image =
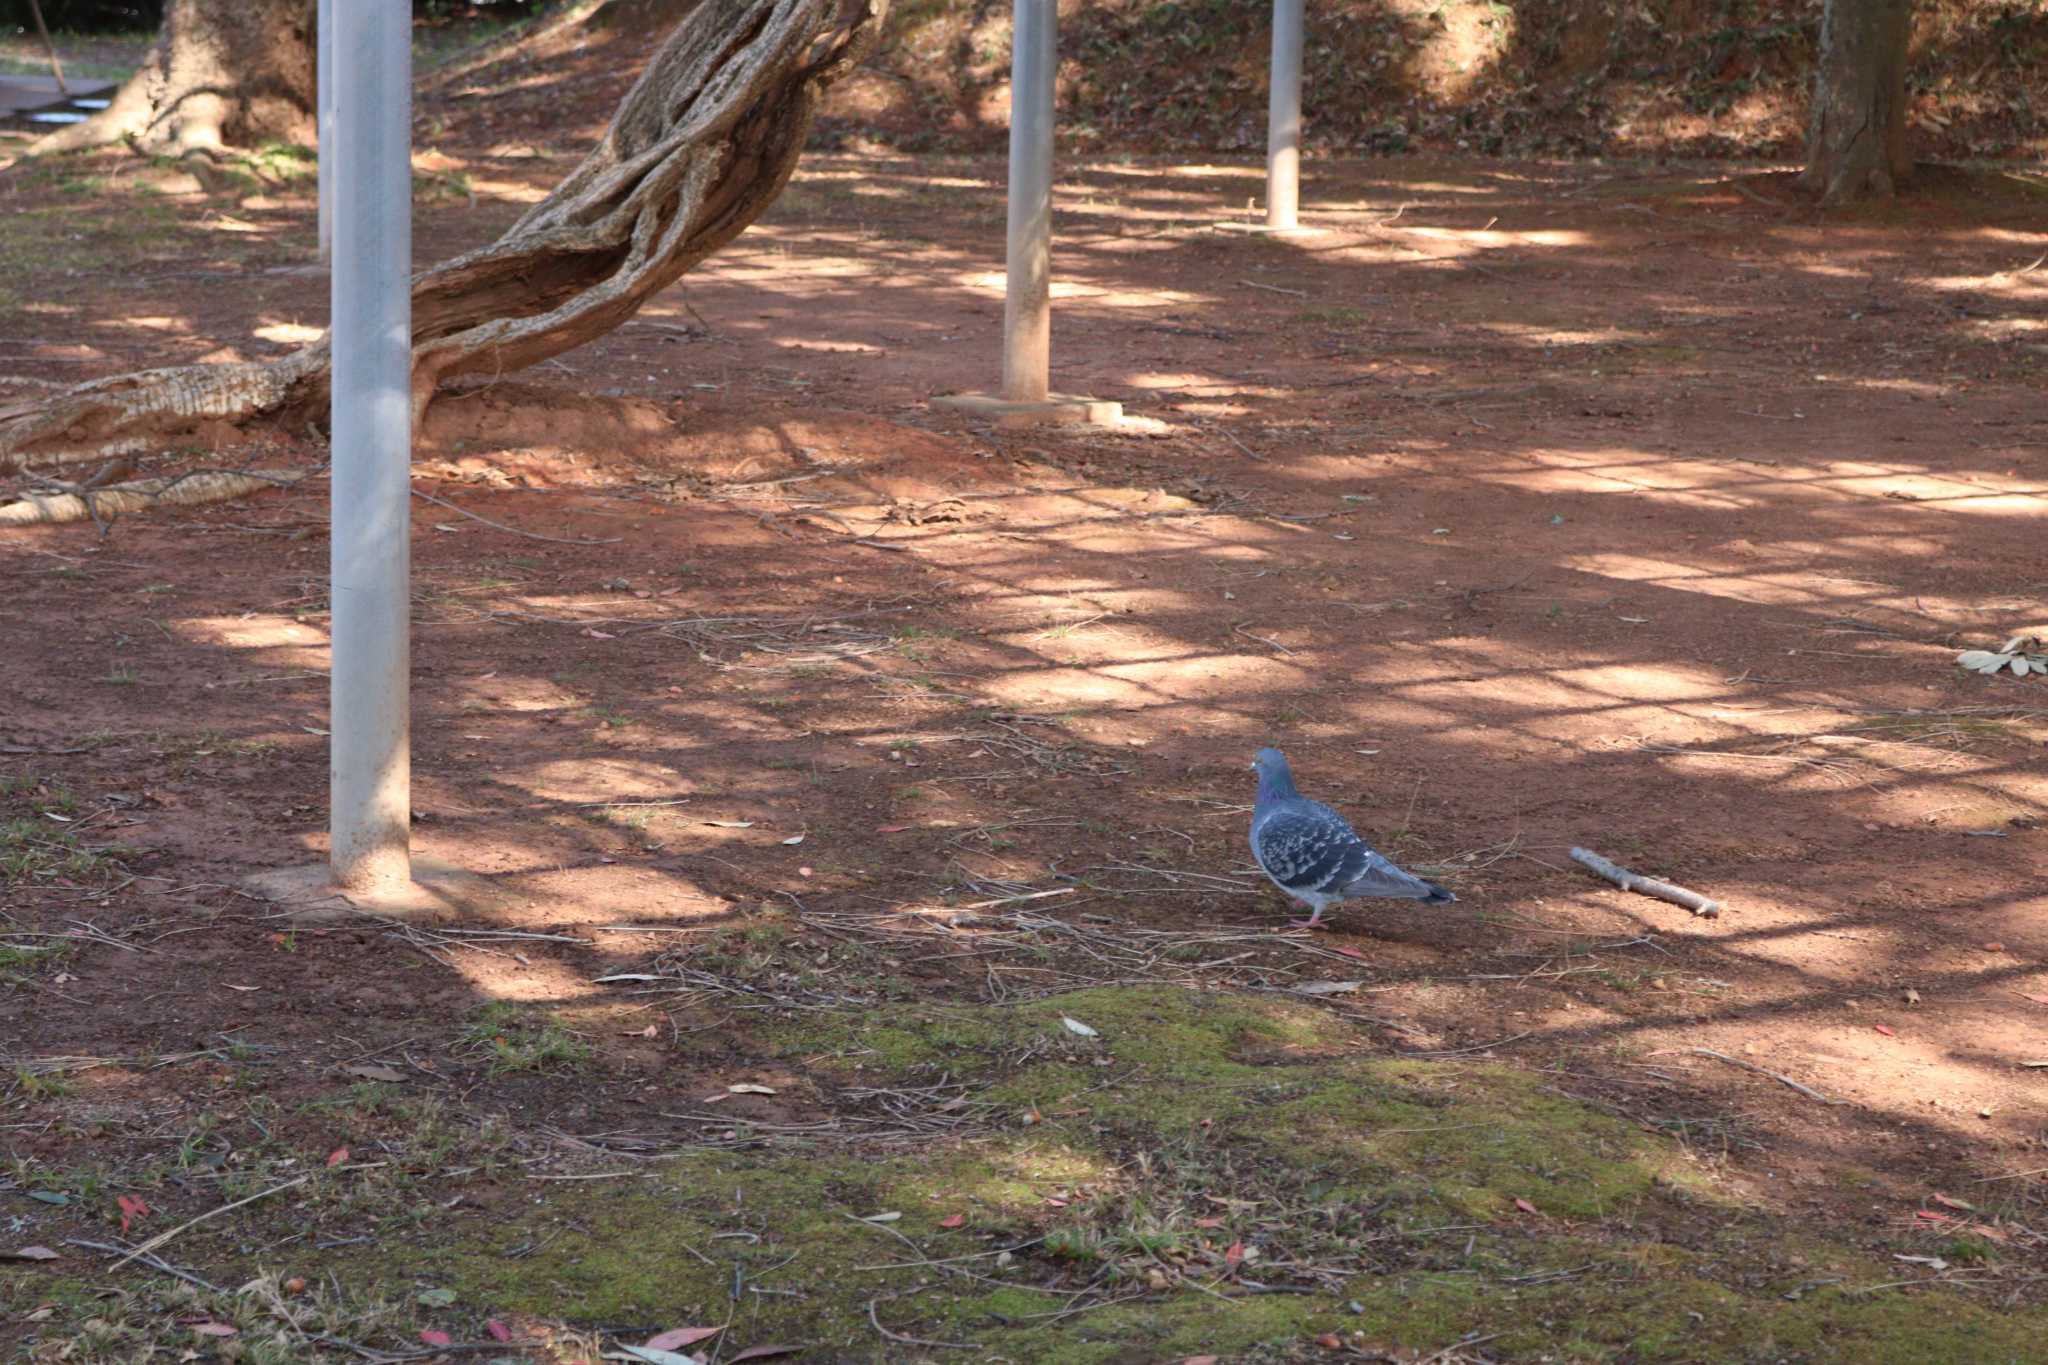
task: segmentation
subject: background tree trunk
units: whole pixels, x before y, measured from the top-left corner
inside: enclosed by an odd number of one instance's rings
[[[1905,141],[1905,78],[1912,0],[1825,0],[1803,184],[1829,206],[1868,197],[1890,197],[1913,168]]]
[[[105,111],[39,139],[30,152],[43,154],[127,140],[144,152],[178,154],[279,142],[311,146],[315,138],[316,0],[170,0],[156,43],[140,68],[118,90]]]
[[[879,34],[886,0],[704,0],[669,36],[620,105],[605,136],[570,175],[496,242],[428,269],[413,280],[413,393],[417,415],[443,380],[466,373],[503,373],[545,360],[616,328],[647,299],[743,231],[777,197],[795,166],[822,94],[863,58]],[[50,467],[191,440],[258,418],[320,418],[328,395],[329,357],[325,338],[273,361],[153,370],[89,381],[40,400],[0,410],[0,473]]]

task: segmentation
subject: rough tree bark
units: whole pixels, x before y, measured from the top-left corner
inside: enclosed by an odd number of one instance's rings
[[[31,153],[55,152],[124,141],[145,152],[178,155],[279,142],[311,146],[315,138],[316,0],[171,0],[150,55],[98,114],[39,139]]]
[[[617,327],[647,299],[742,232],[778,195],[792,172],[823,93],[867,55],[880,31],[887,0],[704,0],[670,34],[619,107],[605,136],[568,177],[493,244],[432,267],[413,279],[413,396],[417,415],[440,383],[461,374],[509,372],[558,355]],[[180,443],[260,419],[297,420],[318,415],[328,396],[329,357],[325,338],[273,361],[160,369],[88,381],[34,402],[0,409],[0,473],[45,469]]]
[[[1905,131],[1905,76],[1913,0],[1825,0],[1803,184],[1827,205],[1890,196],[1912,170]]]

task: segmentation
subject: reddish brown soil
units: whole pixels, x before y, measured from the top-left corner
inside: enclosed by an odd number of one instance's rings
[[[1317,166],[1308,197],[1323,235],[1279,240],[1211,231],[1259,187],[1247,166],[1068,165],[1061,180],[1056,385],[1123,401],[1159,434],[981,430],[926,403],[993,377],[1000,313],[999,164],[814,158],[767,221],[618,333],[555,364],[439,401],[423,435],[414,534],[416,847],[521,897],[505,927],[578,938],[419,951],[367,924],[289,933],[242,879],[322,855],[326,778],[325,487],[119,523],[0,534],[0,760],[14,817],[69,791],[73,832],[133,850],[112,879],[6,885],[6,930],[65,936],[62,963],[0,987],[0,1038],[14,1059],[256,1049],[264,1095],[289,1103],[349,1085],[349,1065],[401,1065],[528,1132],[605,1130],[734,1078],[775,1079],[719,1010],[653,1011],[593,980],[747,924],[782,923],[807,957],[834,946],[822,916],[1087,883],[1047,913],[1163,926],[1279,927],[1284,908],[1242,875],[1250,753],[1267,742],[1398,859],[1439,869],[1460,904],[1344,908],[1328,931],[1263,940],[1211,985],[1349,976],[1392,1050],[1480,1049],[1634,1115],[1690,1115],[1739,1183],[1852,1225],[1898,1227],[1930,1192],[2044,1165],[2039,1058],[2048,1057],[2048,903],[2040,889],[2045,684],[1960,674],[1953,656],[2035,623],[2043,555],[2043,233],[2032,201],[1963,181],[1876,219],[1823,223],[1716,173],[1420,161]],[[178,269],[24,279],[0,372],[65,382],[144,361],[262,352],[261,328],[321,323],[320,289],[301,275],[309,204],[302,193],[242,204],[175,198]],[[7,1149],[40,1160],[114,1161],[183,1114],[247,1103],[226,1061],[91,1071],[69,1096],[0,1101]],[[599,1053],[573,1081],[493,1076],[458,1041],[478,1005],[500,999],[556,1007]],[[480,200],[423,209],[423,256],[488,236],[562,161],[470,158]],[[996,977],[979,960],[895,963],[920,992],[1034,992],[1095,975],[1083,960]],[[1575,843],[1723,899],[1714,921],[1602,886],[1567,863]],[[717,1067],[676,1066],[672,1030],[724,1038]],[[1711,1048],[1848,1102],[1832,1107],[1693,1049]],[[320,447],[292,434],[264,458],[316,462]],[[16,184],[17,205],[56,203],[57,188]],[[749,1095],[736,1113],[800,1111]]]

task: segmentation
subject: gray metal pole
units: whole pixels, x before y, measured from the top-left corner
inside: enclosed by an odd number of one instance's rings
[[[333,236],[334,126],[338,87],[334,60],[335,0],[318,0],[316,44],[317,63],[316,72],[318,198],[318,244],[321,261],[331,263]]]
[[[334,5],[336,85],[350,96],[339,108],[334,160],[334,245],[332,277],[331,680],[331,867],[343,889],[365,891],[409,883],[409,578],[410,544],[411,0],[348,0]]]
[[[1011,401],[1042,402],[1049,393],[1051,196],[1053,161],[1052,145],[1056,35],[1055,0],[1014,0],[1012,89],[1007,197],[1007,270],[1002,397]]]
[[[1304,0],[1274,0],[1269,101],[1268,157],[1266,227],[1286,231],[1297,226],[1299,190],[1299,156],[1301,113],[1301,78],[1304,37]]]

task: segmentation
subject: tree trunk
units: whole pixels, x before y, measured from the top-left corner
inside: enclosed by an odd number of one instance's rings
[[[124,141],[144,152],[178,155],[193,151],[216,153],[228,147],[250,148],[271,142],[312,146],[315,136],[316,0],[170,0],[156,42],[143,64],[116,93],[105,110],[38,140],[29,151],[40,154]]]
[[[887,0],[704,0],[671,33],[619,107],[605,136],[569,176],[494,243],[433,267],[413,279],[413,394],[417,418],[440,383],[459,374],[509,372],[570,350],[615,328],[652,296],[743,231],[777,196],[794,168],[823,92],[864,57],[879,33]],[[145,371],[88,381],[40,400],[0,410],[0,473],[48,467],[187,441],[211,445],[210,434],[260,418],[318,418],[328,398],[329,357],[325,338],[273,361]]]
[[[1827,205],[1891,196],[1913,167],[1905,142],[1905,76],[1913,0],[1825,0],[1803,184]]]

